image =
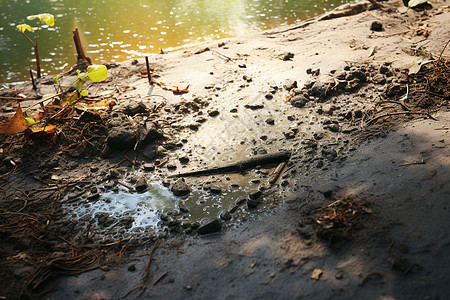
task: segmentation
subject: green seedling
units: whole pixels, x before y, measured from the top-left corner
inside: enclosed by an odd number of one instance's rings
[[[54,17],[52,14],[46,13],[42,13],[42,14],[27,16],[27,19],[30,20],[39,19],[39,21],[36,34],[36,39],[34,42],[26,33],[26,31],[34,32],[33,28],[29,25],[24,23],[16,26],[17,28],[30,42],[33,45],[36,58],[36,64],[37,78],[41,78],[40,58],[39,55],[38,47],[39,37],[39,33],[41,26],[43,22],[49,26],[52,27],[54,26]]]
[[[71,95],[67,102],[69,105],[73,103],[81,97],[85,97],[89,94],[87,90],[83,89],[84,84],[90,81],[95,82],[99,82],[104,81],[107,77],[107,67],[103,65],[91,65],[87,67],[87,72],[82,72],[79,70],[77,70],[78,77],[70,86],[76,85],[76,92]],[[52,79],[54,80],[56,92],[62,94],[64,94],[68,91],[64,91],[59,82],[59,78],[62,76],[56,76]]]

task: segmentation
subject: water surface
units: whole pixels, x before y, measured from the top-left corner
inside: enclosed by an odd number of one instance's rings
[[[186,45],[235,35],[243,31],[267,29],[312,17],[347,1],[341,0],[169,0],[119,0],[113,1],[97,0],[0,0],[0,83],[9,83],[28,80],[28,68],[35,68],[34,53],[31,45],[16,28],[16,25],[26,22],[34,27],[37,21],[27,21],[25,16],[45,12],[55,15],[55,27],[45,28],[40,33],[40,51],[43,74],[55,74],[68,69],[75,64],[76,59],[72,36],[73,27],[78,27],[82,33],[82,38],[87,55],[93,59],[94,63],[99,63],[103,60],[110,61],[120,61],[144,56],[150,53],[157,53],[162,49],[169,51]]]

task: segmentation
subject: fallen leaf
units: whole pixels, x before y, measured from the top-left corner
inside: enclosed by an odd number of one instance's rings
[[[412,8],[420,5],[425,4],[429,1],[426,0],[412,0],[408,2],[408,7]]]
[[[155,83],[161,87],[161,88],[165,90],[172,91],[174,93],[179,93],[177,94],[183,93],[187,93],[189,92],[188,89],[190,85],[188,85],[183,89],[181,89],[177,86],[168,87],[165,83],[161,82],[153,81]]]
[[[321,269],[317,268],[315,268],[312,273],[311,278],[311,279],[318,280],[319,280],[320,276],[324,273],[323,272]]]
[[[369,52],[368,56],[370,57],[374,55],[377,51],[377,46],[376,45],[372,46],[369,50]]]
[[[210,51],[210,48],[206,47],[207,48],[201,49],[199,50],[194,53],[195,54],[200,54],[207,51]]]
[[[28,128],[25,132],[25,136],[26,140],[31,139],[35,141],[43,140],[49,142],[56,143],[57,137],[57,135],[56,126],[46,126],[44,127],[32,129]]]
[[[23,117],[23,112],[21,107],[19,103],[18,109],[15,114],[11,120],[3,126],[1,127],[0,132],[0,133],[10,135],[24,131],[28,128],[28,124],[24,116]]]
[[[416,74],[420,71],[422,66],[431,62],[433,61],[431,60],[426,60],[419,63],[413,61],[410,68],[409,67],[408,75]]]
[[[76,107],[86,108],[84,109],[92,110],[96,110],[109,109],[116,105],[115,101],[106,99],[104,100],[103,100],[89,104],[80,104]]]

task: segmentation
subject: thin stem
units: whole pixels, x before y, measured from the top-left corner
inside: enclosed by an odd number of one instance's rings
[[[23,32],[21,32],[30,42],[33,46],[34,48],[35,44],[24,32]]]
[[[41,19],[39,19],[39,22],[37,30],[36,42],[34,46],[36,59],[37,77],[37,78],[41,78],[41,75],[40,60],[38,46],[39,34],[41,23]]]
[[[40,61],[39,52],[37,44],[34,47],[36,59],[37,78],[41,78],[41,74]]]

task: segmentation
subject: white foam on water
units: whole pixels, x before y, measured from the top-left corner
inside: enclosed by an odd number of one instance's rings
[[[173,195],[166,187],[159,183],[154,182],[149,184],[148,190],[143,193],[130,193],[127,189],[122,188],[117,192],[108,192],[103,194],[99,200],[74,207],[72,211],[80,218],[87,216],[95,220],[95,213],[106,213],[120,221],[119,217],[129,216],[133,217],[134,221],[130,229],[138,227],[144,228],[150,226],[156,227],[159,220],[160,211],[174,210],[178,209],[178,198]]]

